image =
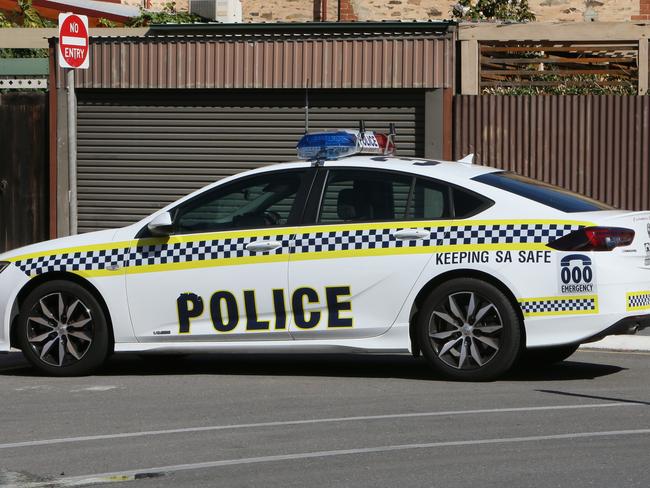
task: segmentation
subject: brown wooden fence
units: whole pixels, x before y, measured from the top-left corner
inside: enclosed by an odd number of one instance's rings
[[[636,94],[638,82],[638,57],[639,43],[632,40],[625,42],[568,42],[546,42],[532,41],[526,42],[488,41],[480,43],[480,88],[485,89],[497,89],[517,87],[527,89],[549,90],[555,87],[580,87],[591,90],[599,88],[619,89],[615,93]]]
[[[459,158],[474,152],[479,163],[511,170],[588,195],[621,208],[635,210],[650,209],[650,96],[484,96],[456,96],[454,103],[454,157]]]
[[[0,252],[48,238],[48,145],[47,93],[10,93],[0,95]]]

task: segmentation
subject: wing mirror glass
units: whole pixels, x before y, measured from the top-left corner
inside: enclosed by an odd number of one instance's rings
[[[173,224],[170,212],[165,212],[156,216],[147,226],[152,235],[157,236],[169,236],[172,232],[172,224]]]

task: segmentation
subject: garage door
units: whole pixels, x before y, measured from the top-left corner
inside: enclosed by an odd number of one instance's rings
[[[139,91],[135,90],[93,91],[78,90],[78,164],[79,232],[123,226],[136,221],[191,191],[229,175],[268,164],[296,160],[295,145],[304,131],[305,92],[298,90]],[[320,90],[310,92],[310,131],[356,127],[360,119],[365,120],[367,128],[386,130],[390,121],[397,124],[398,155],[422,157],[424,144],[424,92],[419,90]]]

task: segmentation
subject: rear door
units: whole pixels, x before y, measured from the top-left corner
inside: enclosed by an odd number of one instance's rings
[[[390,328],[417,278],[431,257],[430,238],[431,221],[450,218],[449,188],[439,183],[415,184],[416,179],[412,175],[392,171],[333,167],[320,169],[317,186],[312,192],[307,217],[315,224],[299,229],[294,240],[289,266],[289,286],[292,311],[290,330],[294,339],[325,338],[357,338],[378,336]]]

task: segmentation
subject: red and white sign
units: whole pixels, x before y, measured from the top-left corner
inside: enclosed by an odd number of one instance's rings
[[[64,68],[74,68],[87,69],[89,66],[89,49],[88,20],[87,16],[68,13],[60,13],[59,18],[59,65]]]

